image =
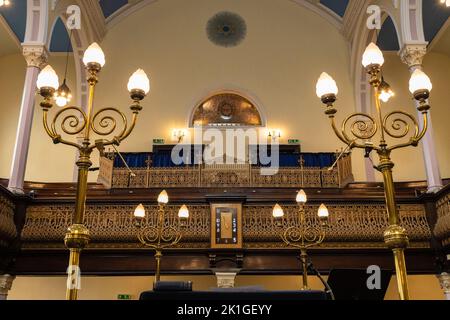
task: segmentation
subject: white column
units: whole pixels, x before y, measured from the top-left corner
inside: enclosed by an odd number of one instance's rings
[[[15,145],[8,188],[15,193],[23,193],[23,189],[25,174],[30,139],[33,119],[35,101],[36,87],[36,81],[41,68],[47,63],[48,54],[46,48],[41,45],[23,45],[23,54],[27,62],[27,67],[24,87],[23,92]]]
[[[443,185],[438,161],[433,133],[433,128],[430,113],[429,118],[429,127],[427,132],[422,141],[423,154],[428,185],[428,193],[434,193],[442,189]],[[426,44],[408,44],[403,47],[400,53],[401,58],[404,63],[408,65],[411,74],[417,69],[422,69],[422,62],[426,52]],[[422,114],[418,112],[420,122],[422,122]],[[416,108],[419,103],[415,100]]]
[[[440,282],[441,287],[444,291],[445,296],[446,300],[450,300],[450,275],[447,273],[443,273],[437,276]]]
[[[0,275],[0,301],[5,300],[7,300],[8,292],[11,290],[12,284],[15,278],[15,276],[7,275],[8,274],[4,275]]]

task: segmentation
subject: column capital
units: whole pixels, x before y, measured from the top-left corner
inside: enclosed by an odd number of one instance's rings
[[[444,272],[439,275],[437,275],[438,280],[439,279],[442,290],[443,289],[447,300],[450,300],[450,274]]]
[[[44,68],[47,64],[48,62],[48,58],[49,54],[47,49],[44,45],[38,44],[23,44],[22,47],[22,52],[25,59],[28,67],[36,67],[40,69]]]
[[[235,279],[237,275],[237,272],[217,272],[215,273],[217,280],[217,287],[220,288],[234,288],[235,286]]]
[[[405,44],[403,48],[400,50],[399,54],[403,63],[407,64],[409,68],[417,67],[422,65],[423,59],[427,52],[427,44]]]
[[[4,275],[0,275],[0,300],[6,300],[8,293],[11,289],[15,276],[14,276],[6,274]]]

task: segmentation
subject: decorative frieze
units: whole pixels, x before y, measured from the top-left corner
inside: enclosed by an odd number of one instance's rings
[[[0,194],[0,247],[7,247],[10,241],[17,237],[17,232],[16,227],[14,221],[14,213],[15,207],[13,203],[8,199],[4,196]]]
[[[448,193],[437,201],[436,205],[437,213],[437,221],[436,225],[434,229],[434,233],[437,238],[442,241],[443,246],[450,246],[450,193]]]
[[[353,204],[327,204],[330,211],[330,224],[324,246],[341,247],[383,247],[383,233],[388,224],[388,218],[383,204],[371,204],[355,203]],[[88,205],[86,214],[85,223],[90,230],[92,242],[90,248],[135,248],[140,246],[137,240],[138,228],[133,217],[134,205]],[[25,248],[54,247],[62,247],[64,235],[71,221],[73,206],[65,204],[63,205],[46,205],[32,206],[28,208],[26,221],[22,234],[22,238]],[[277,227],[272,217],[272,207],[245,205],[243,209],[243,228],[244,248],[265,248],[284,247],[280,239],[281,229]],[[189,223],[184,232],[183,238],[179,246],[183,248],[208,248],[210,241],[210,220],[211,214],[209,205],[188,206],[191,213]],[[431,234],[426,218],[425,210],[423,205],[400,205],[400,211],[402,226],[406,228],[413,247],[423,247],[428,245]],[[295,224],[298,218],[296,205],[284,206],[286,215],[283,223],[285,227]],[[167,206],[166,225],[178,224],[177,215],[179,206]],[[312,225],[317,223],[317,205],[306,205],[307,223]],[[143,223],[148,226],[156,224],[157,206],[147,206],[148,214]]]

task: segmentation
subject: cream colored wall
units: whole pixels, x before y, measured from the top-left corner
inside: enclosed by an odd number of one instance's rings
[[[434,137],[436,142],[437,152],[442,178],[450,178],[450,104],[448,99],[449,95],[450,69],[450,56],[432,52],[427,55],[424,61],[424,68],[431,78],[433,82],[433,87],[432,96],[430,100],[432,108],[431,112]]]
[[[0,100],[0,137],[1,145],[0,168],[0,178],[5,178],[9,177],[12,158],[13,154],[20,108],[21,99],[25,76],[26,62],[20,53],[11,55],[0,57],[0,92],[2,97]]]
[[[333,151],[342,146],[334,136],[332,132],[320,102],[315,95],[315,83],[321,72],[326,70],[335,76],[341,87],[340,110],[347,113],[354,109],[353,94],[349,75],[348,46],[339,31],[318,15],[290,1],[255,0],[237,1],[227,1],[225,8],[221,1],[198,0],[194,1],[167,0],[156,2],[131,15],[110,30],[101,45],[106,54],[107,64],[102,72],[97,98],[98,106],[117,105],[125,110],[129,103],[126,87],[127,79],[135,69],[141,67],[149,74],[152,88],[149,96],[143,103],[144,107],[138,125],[132,135],[121,147],[121,151],[145,151],[150,150],[153,138],[165,138],[166,142],[171,143],[171,128],[186,128],[191,111],[197,103],[210,93],[218,90],[229,89],[241,91],[257,101],[267,118],[269,128],[280,128],[283,132],[283,142],[290,138],[301,139],[304,151]],[[248,36],[238,47],[232,48],[217,47],[208,40],[205,29],[208,19],[218,12],[224,9],[238,13],[247,21]],[[324,42],[334,50],[325,50]]]
[[[354,111],[353,89],[349,73],[349,54],[348,45],[338,30],[323,18],[292,1],[252,0],[230,0],[225,7],[221,1],[215,0],[165,0],[155,2],[130,15],[111,28],[101,45],[106,55],[106,65],[101,74],[97,92],[96,108],[116,106],[129,114],[129,100],[126,86],[129,76],[138,68],[144,68],[151,78],[151,92],[143,104],[144,108],[133,133],[120,147],[120,151],[150,151],[153,138],[163,138],[171,144],[171,129],[176,128],[187,128],[191,109],[206,96],[214,91],[228,89],[240,91],[258,103],[267,120],[267,127],[283,130],[282,144],[291,138],[301,139],[304,152],[333,151],[344,146],[335,137],[323,112],[323,107],[315,95],[316,79],[322,71],[328,71],[337,81],[340,89],[337,107],[339,120]],[[1,127],[0,132],[4,151],[0,161],[0,177],[8,178],[10,169],[26,63],[18,55],[0,58],[0,65],[5,72],[0,73],[0,90],[7,93],[0,103]],[[53,144],[45,134],[40,120],[41,110],[36,107],[26,179],[37,181],[72,181],[75,155],[72,148]],[[432,100],[434,130],[443,177],[450,177],[450,147],[448,143],[448,111],[446,107],[448,76],[450,69],[450,57],[431,53],[425,60],[425,67],[435,83]],[[205,27],[209,17],[224,9],[238,13],[247,21],[248,35],[242,44],[234,48],[217,47],[207,40]],[[386,55],[385,75],[397,93],[397,97],[385,108],[389,110],[399,106],[415,113],[408,91],[409,71],[396,55]],[[423,159],[420,148],[396,151],[393,156],[396,166],[394,175],[396,181],[426,179]],[[366,180],[362,151],[355,150],[353,158],[353,169],[357,182]],[[61,77],[63,72],[64,58],[60,56],[50,60]],[[71,64],[69,78],[75,78],[75,72]],[[96,181],[96,174],[90,173],[90,181]],[[98,154],[94,153],[94,166],[97,165]],[[75,82],[71,80],[71,89],[75,91]]]
[[[437,153],[441,171],[443,178],[450,178],[450,145],[449,141],[450,131],[448,124],[450,120],[450,112],[447,101],[450,69],[450,57],[448,56],[431,52],[426,57],[424,61],[424,70],[430,77],[433,83],[434,87],[431,93],[431,97],[430,101],[432,108],[431,113],[433,128],[433,133],[436,143]],[[415,106],[408,89],[410,74],[406,65],[402,63],[399,57],[396,53],[385,53],[386,62],[383,68],[385,79],[392,87],[396,95],[389,103],[383,106],[384,111],[405,110],[417,117],[417,112]],[[394,151],[392,155],[393,161],[397,164],[394,175],[396,180],[426,179],[422,149],[421,145],[416,149],[412,148]]]
[[[2,97],[0,104],[0,141],[2,141],[2,155],[0,158],[0,178],[9,178],[17,130],[21,101],[26,70],[26,64],[25,60],[21,54],[12,55],[0,57],[0,90]],[[42,112],[39,106],[40,98],[37,94],[33,123],[26,175],[25,179],[29,181],[71,181],[73,173],[73,164],[75,160],[75,152],[70,148],[59,146],[55,146],[45,132],[42,123]],[[66,59],[64,55],[57,54],[50,57],[49,62],[54,68],[60,77],[61,83],[63,78]],[[74,93],[74,98],[73,103],[76,103],[76,84],[73,58],[69,58],[68,84]]]
[[[130,294],[133,299],[138,299],[141,292],[149,290],[152,287],[153,277],[84,277],[82,280],[82,288],[78,295],[81,300],[116,300],[118,294]],[[14,282],[8,298],[12,300],[61,300],[65,298],[65,292],[66,278],[62,277],[18,277]],[[236,286],[240,287],[245,286],[261,286],[268,290],[298,290],[301,286],[301,276],[238,276],[236,279]],[[420,276],[409,276],[409,280],[411,298],[415,300],[443,300],[444,296],[443,292],[440,288],[439,283],[436,277],[431,275],[424,275]],[[212,276],[170,276],[162,277],[162,281],[193,281],[194,290],[200,291],[207,290],[216,287],[216,278]],[[388,300],[398,300],[395,277],[391,281],[385,299]],[[324,290],[320,282],[316,277],[310,277],[309,281],[311,288],[319,290]]]

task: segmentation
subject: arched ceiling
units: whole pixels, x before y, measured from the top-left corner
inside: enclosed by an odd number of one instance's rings
[[[443,6],[437,1],[424,0],[423,5],[424,27],[426,39],[431,43],[450,17],[450,9]],[[0,8],[0,13],[19,42],[23,41],[25,33],[26,15],[26,0],[12,0],[10,6]],[[379,44],[383,50],[398,50],[398,40],[392,20],[389,17],[385,22],[381,31],[380,30]],[[68,49],[69,36],[66,31],[62,22],[58,20],[55,25],[50,46],[50,50],[54,52],[64,52]],[[350,0],[306,0],[317,5],[325,10],[334,14],[338,17],[343,18],[347,9]],[[121,9],[127,5],[132,5],[140,1],[132,0],[98,0],[105,19],[110,18]],[[448,39],[445,35],[442,39]]]

